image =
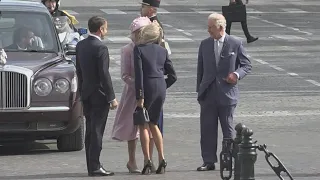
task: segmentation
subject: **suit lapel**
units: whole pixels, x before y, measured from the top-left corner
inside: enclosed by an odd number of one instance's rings
[[[229,40],[229,36],[227,33],[224,40],[223,46],[221,50],[220,57],[220,61],[222,57],[223,59],[223,54],[225,54],[224,51],[226,51],[230,48],[227,47],[229,47],[228,38]]]

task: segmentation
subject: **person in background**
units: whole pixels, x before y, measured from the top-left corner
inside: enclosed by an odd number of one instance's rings
[[[141,2],[141,16],[145,16],[149,18],[152,21],[150,22],[157,21],[161,27],[163,31],[164,32],[162,24],[159,20],[157,14],[158,9],[160,6],[160,0],[143,0],[143,2]],[[166,42],[164,37],[164,33],[163,32],[162,40],[160,44],[160,45],[168,50],[169,55],[171,55],[171,51],[168,43]],[[162,133],[163,133],[162,128],[163,130],[163,119],[162,121],[163,115],[163,111],[161,114],[159,125],[159,127]]]
[[[65,11],[63,11],[59,10],[60,4],[60,0],[41,0],[41,2],[45,5],[52,16],[53,17],[65,16],[69,17],[70,21],[70,26],[74,31],[78,31],[77,30],[74,25],[78,23],[78,22],[75,17],[71,15]]]
[[[243,21],[242,20],[241,24],[243,31],[247,39],[247,43],[251,43],[259,39],[257,38],[259,37],[254,37],[250,35],[247,25],[247,20]],[[244,5],[242,1],[243,0],[230,0],[229,6],[236,5]],[[231,26],[232,22],[228,22],[227,20],[226,32],[229,36],[230,34]],[[246,0],[246,4],[248,4],[248,0]]]
[[[141,3],[141,16],[145,16],[149,18],[152,23],[155,19],[159,24],[160,26],[163,30],[163,27],[157,16],[157,8],[161,7],[160,6],[160,0],[143,0]]]
[[[41,0],[42,3],[46,6],[50,13],[53,17],[62,16],[67,16],[66,13],[62,12],[64,11],[59,10],[60,2],[60,0]]]
[[[136,107],[135,86],[134,67],[134,63],[133,50],[136,43],[139,37],[141,30],[147,25],[152,23],[147,17],[139,17],[134,19],[130,26],[131,36],[132,41],[128,44],[121,48],[121,78],[125,83],[118,108],[116,114],[112,132],[112,138],[116,140],[128,142],[128,148],[129,160],[127,163],[127,167],[130,173],[141,173],[137,166],[136,161],[136,149],[137,139],[139,135],[138,132],[138,127],[134,125],[133,120],[133,113]]]
[[[238,81],[246,76],[250,72],[252,67],[241,41],[225,33],[226,21],[225,16],[215,13],[208,16],[208,31],[211,36],[203,40],[200,44],[198,55],[197,76],[196,91],[198,95],[197,99],[200,106],[200,127],[201,137],[200,141],[203,164],[196,169],[199,171],[204,171],[215,170],[215,164],[217,161],[217,149],[218,127],[218,120],[219,120],[223,134],[223,139],[228,140],[233,139],[234,134],[233,121],[233,117],[239,96]]]
[[[144,156],[144,167],[141,174],[149,174],[152,170],[153,162],[152,164],[149,147],[150,145],[150,140],[148,128],[149,127],[155,143],[158,153],[159,164],[156,173],[160,174],[164,173],[167,163],[165,160],[163,149],[163,140],[162,135],[157,125],[159,121],[160,114],[165,100],[166,93],[166,89],[176,82],[177,79],[176,74],[171,61],[169,58],[167,50],[160,46],[162,39],[162,29],[156,20],[151,24],[144,27],[139,36],[138,44],[134,48],[134,58],[135,80],[135,87],[137,103],[137,107],[146,109],[149,115],[150,122],[137,122],[134,124],[139,126],[141,146]],[[164,78],[166,74],[167,78]]]

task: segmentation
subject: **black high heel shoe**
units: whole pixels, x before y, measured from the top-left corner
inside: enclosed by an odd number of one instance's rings
[[[151,174],[152,163],[151,160],[150,160],[146,161],[146,162],[143,169],[141,173],[144,175],[147,174]]]
[[[163,159],[159,164],[157,171],[156,169],[156,174],[164,174],[165,173],[165,169],[167,165],[167,162]]]

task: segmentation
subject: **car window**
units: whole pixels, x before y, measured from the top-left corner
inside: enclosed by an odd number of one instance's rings
[[[0,18],[0,47],[5,49],[5,51],[51,51],[58,52],[58,43],[57,39],[55,35],[54,26],[51,17],[46,14],[42,13],[32,12],[21,12],[1,11]]]
[[[15,19],[13,18],[7,17],[9,18],[0,18],[0,27],[4,29],[7,28],[13,28],[15,24]]]

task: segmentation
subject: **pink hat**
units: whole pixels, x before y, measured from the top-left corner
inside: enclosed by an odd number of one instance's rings
[[[131,33],[139,29],[144,26],[147,26],[145,25],[151,24],[151,22],[149,18],[147,17],[139,17],[135,19],[134,19],[130,26]]]

